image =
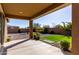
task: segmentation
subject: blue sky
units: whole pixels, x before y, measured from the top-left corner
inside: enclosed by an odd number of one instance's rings
[[[61,24],[61,22],[72,22],[72,8],[71,7],[73,6],[69,5],[71,6],[68,6],[59,10],[54,12],[42,17],[37,19],[32,22],[34,23],[38,23],[42,25],[40,26],[46,25],[50,25],[48,26],[52,27],[58,24]],[[14,19],[11,19],[9,23],[7,24],[10,25],[15,26],[19,26],[20,28],[24,28],[29,26],[29,21],[25,20],[21,20],[17,19],[18,20]]]
[[[10,18],[9,23],[8,21],[8,25],[15,26],[19,26],[21,28],[25,28],[29,26],[29,21],[25,20],[15,19]]]

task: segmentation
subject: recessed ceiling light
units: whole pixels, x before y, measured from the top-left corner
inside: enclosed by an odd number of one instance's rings
[[[18,12],[21,14],[23,14],[23,12]]]

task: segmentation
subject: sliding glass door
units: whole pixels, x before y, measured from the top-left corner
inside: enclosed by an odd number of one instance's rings
[[[4,21],[3,17],[4,19],[3,14],[0,13],[0,45],[3,45],[4,37],[4,32],[3,34],[4,30]]]
[[[1,27],[2,23],[1,25],[2,20],[1,22],[1,15],[0,18],[0,46],[1,44],[1,31],[2,33],[1,29],[2,31]]]
[[[0,13],[0,45],[1,45],[2,33],[2,18],[1,20],[2,17]]]

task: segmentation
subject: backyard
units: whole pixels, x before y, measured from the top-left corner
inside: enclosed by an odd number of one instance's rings
[[[43,36],[42,38],[52,41],[56,42],[60,42],[62,40],[66,40],[70,42],[72,41],[72,37],[71,36],[67,36],[54,34],[53,36],[53,34],[49,36]]]
[[[60,41],[66,40],[67,41],[70,43],[70,47],[71,47],[72,41],[72,37],[70,36],[61,35],[57,34],[53,34],[51,35],[45,35],[41,37],[41,39],[49,42],[60,43]]]

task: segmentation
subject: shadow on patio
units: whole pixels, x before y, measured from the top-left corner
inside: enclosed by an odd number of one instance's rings
[[[1,49],[0,52],[1,52],[0,55],[7,55],[7,50],[15,46],[25,42],[29,40],[29,39],[25,40],[21,40],[15,43],[11,44],[10,44],[7,46],[2,46],[0,49]]]

